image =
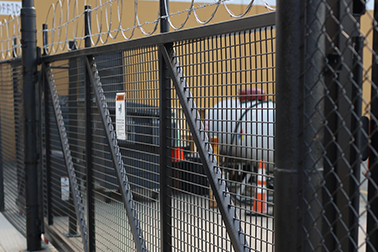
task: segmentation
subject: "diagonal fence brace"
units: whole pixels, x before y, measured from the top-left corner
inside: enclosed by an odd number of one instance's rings
[[[236,212],[236,209],[231,199],[230,194],[225,182],[222,178],[220,169],[217,166],[217,162],[215,158],[213,158],[213,151],[210,143],[209,142],[207,133],[203,130],[204,128],[201,121],[199,120],[200,116],[198,112],[183,71],[177,58],[174,49],[169,54],[165,46],[160,46],[159,49],[165,60],[176,90],[190,129],[193,135],[193,138],[196,145],[205,171],[217,202],[220,211],[233,246],[236,252],[250,251],[240,220]]]
[[[93,86],[94,92],[102,121],[105,131],[108,144],[115,169],[124,205],[128,216],[129,222],[136,246],[137,252],[147,251],[143,236],[143,232],[140,226],[138,216],[135,210],[133,198],[128,179],[124,166],[120,149],[117,143],[116,135],[114,129],[106,100],[96,65],[92,56],[90,63],[87,57],[85,57],[85,62],[90,81]]]
[[[68,139],[63,119],[62,112],[59,102],[59,100],[52,71],[50,63],[42,67],[45,69],[46,79],[48,83],[49,88],[53,106],[54,114],[56,119],[58,130],[60,140],[67,171],[69,178],[70,186],[78,222],[79,222],[84,251],[88,252],[88,244],[87,240],[88,236],[87,227],[85,220],[84,207],[83,208],[81,193],[80,193],[75,171],[73,164],[72,159],[70,148],[68,143]]]

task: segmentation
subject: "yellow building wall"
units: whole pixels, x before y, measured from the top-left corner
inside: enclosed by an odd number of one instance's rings
[[[92,6],[92,33],[104,33],[100,36],[95,36],[92,38],[96,45],[101,45],[103,41],[109,43],[124,41],[126,40],[124,36],[135,38],[144,37],[137,23],[135,23],[135,13],[137,13],[142,28],[148,33],[156,29],[155,34],[159,33],[159,28],[155,22],[158,15],[159,4],[158,1],[137,1],[137,5],[131,0],[123,1],[115,1],[111,4],[106,4],[101,7],[93,7],[99,2],[94,0],[85,1]],[[63,51],[67,51],[66,42],[73,39],[75,34],[80,48],[84,47],[82,40],[84,33],[84,17],[82,13],[84,9],[84,0],[80,1],[71,1],[67,10],[67,1],[61,1],[62,7],[54,0],[45,1],[35,1],[35,5],[37,13],[37,28],[38,32],[37,39],[38,46],[42,47],[42,23],[48,23],[49,33],[49,43],[53,43],[54,50],[50,47],[50,53]],[[363,54],[364,69],[363,96],[363,114],[368,114],[370,99],[372,55],[372,31],[373,13],[370,9],[361,19],[361,28],[362,34],[366,36],[365,44]],[[207,20],[215,13],[213,18],[210,23],[215,23],[232,19],[223,5],[215,5],[199,8],[202,4],[195,3],[194,7],[198,16],[202,21]],[[178,27],[185,21],[188,15],[191,3],[187,2],[170,2],[169,7],[170,13],[180,13],[172,15],[171,20],[174,25]],[[236,75],[219,76],[218,74],[217,78],[228,78],[227,83],[238,82],[242,83],[265,81],[274,81],[272,73],[263,74],[252,71],[250,77],[242,76],[238,79],[232,80]],[[16,18],[9,26],[1,26],[0,33],[3,41],[7,36],[20,35],[19,28],[20,20]],[[247,4],[227,4],[228,8],[236,15],[244,12],[247,8]],[[184,27],[185,29],[198,26],[202,26],[196,20],[192,11]],[[253,6],[246,16],[254,15],[268,11],[264,6]],[[252,69],[259,66],[252,63],[245,65],[241,64],[238,66],[242,69]],[[215,89],[213,94],[209,93],[208,95],[216,95],[220,93],[225,93],[224,87]],[[4,48],[10,45],[12,40],[8,40],[0,45]],[[274,65],[274,62],[266,62],[262,59],[262,64],[267,66]],[[275,93],[273,86],[269,88],[269,93]],[[121,26],[125,30],[123,36],[119,29]],[[11,18],[2,16],[0,20]],[[204,83],[206,79],[201,79],[199,82]],[[194,85],[199,85],[199,83],[190,83]],[[54,2],[55,9],[51,6]],[[203,72],[207,71],[203,66]],[[112,32],[108,33],[109,27]],[[111,40],[110,36],[116,38]],[[272,47],[267,50],[274,50]],[[122,2],[123,6],[118,4]]]
[[[138,1],[136,6],[134,1],[129,0],[123,1],[123,5],[118,5],[116,0],[114,3],[95,8],[96,1],[87,1],[89,5],[93,2],[91,15],[92,19],[92,34],[103,34],[100,36],[93,36],[92,38],[94,45],[100,45],[104,42],[109,43],[124,41],[130,38],[138,38],[146,36],[142,32],[142,28],[146,33],[150,33],[156,30],[153,34],[158,34],[160,28],[156,21],[159,14],[159,1]],[[74,38],[74,33],[77,38],[84,38],[84,16],[82,13],[84,10],[84,0],[76,6],[72,0],[67,11],[67,4],[64,0],[62,5],[54,5],[54,8],[47,3],[56,1],[35,1],[35,6],[37,14],[38,46],[42,46],[42,23],[48,23],[48,29],[55,29],[49,32],[49,43],[54,42],[54,51],[59,50],[66,49],[64,43],[59,46],[56,43],[60,41],[63,42]],[[215,23],[233,19],[222,4],[218,6],[201,7],[195,10],[200,20],[205,21],[214,15],[210,23]],[[180,14],[174,14],[171,18],[172,24],[177,27],[180,27],[186,19],[189,13],[190,3],[178,2],[169,2],[170,14],[180,12]],[[229,4],[228,7],[236,16],[246,11],[247,5],[241,5]],[[187,21],[184,26],[185,29],[194,27],[201,26],[196,20],[193,12],[191,12]],[[246,16],[267,12],[266,8],[262,6],[253,6]],[[134,14],[136,13],[141,26],[139,28]],[[84,47],[83,42],[78,42],[79,47]],[[194,8],[205,5],[203,4],[195,4]],[[124,31],[123,34],[119,31],[121,27]]]

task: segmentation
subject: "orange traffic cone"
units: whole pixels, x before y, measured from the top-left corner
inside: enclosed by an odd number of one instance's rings
[[[267,201],[266,188],[265,167],[265,163],[261,159],[258,167],[257,186],[254,199],[253,206],[253,211],[257,214],[267,214]]]

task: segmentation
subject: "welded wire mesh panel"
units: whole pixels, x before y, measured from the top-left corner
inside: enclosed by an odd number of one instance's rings
[[[1,157],[3,178],[4,188],[4,215],[24,236],[26,232],[25,203],[25,189],[23,143],[23,110],[22,87],[22,75],[21,60],[17,59],[9,62],[0,64],[0,70],[1,92],[0,96],[1,110]]]
[[[126,51],[111,52],[100,55],[95,55],[95,61],[110,113],[122,156],[124,166],[134,201],[134,209],[137,214],[137,221],[140,225],[146,248],[150,251],[158,251],[160,246],[159,232],[160,228],[159,193],[159,105],[158,101],[159,97],[157,54],[157,48],[153,47]],[[131,251],[135,249],[135,245],[129,224],[111,156],[109,146],[98,109],[95,105],[92,109],[93,139],[92,151],[93,155],[93,173],[95,184],[95,190],[96,200],[95,205],[96,241],[97,249],[105,251],[110,250],[120,250]],[[116,97],[118,93],[117,103]]]
[[[303,184],[303,195],[304,213],[301,217],[303,235],[301,240],[304,251],[378,251],[377,234],[378,207],[376,202],[377,188],[377,143],[376,139],[377,123],[377,96],[378,70],[377,66],[378,34],[376,23],[377,13],[377,1],[353,1],[343,0],[341,1],[322,1],[310,3],[306,8],[309,18],[306,25],[303,75],[305,80],[303,94],[304,129]]]
[[[206,132],[213,149],[212,159],[216,159],[218,169],[227,188],[232,200],[229,206],[233,205],[236,209],[234,219],[240,220],[241,225],[237,227],[236,233],[245,233],[245,246],[254,251],[274,251],[273,186],[272,188],[274,157],[275,120],[275,27],[263,27],[258,29],[175,43],[174,47],[179,64],[175,66],[186,76],[184,80],[192,96],[189,102],[195,105],[198,115],[194,118],[187,118],[184,114],[184,105],[179,102],[177,93],[172,87],[172,139],[174,143],[171,148],[172,152],[172,190],[172,245],[174,251],[234,251],[229,234],[231,230],[226,227],[220,209],[221,205],[215,201],[214,192],[209,186],[208,179],[196,145],[193,140],[194,133],[190,130],[187,121],[192,119],[201,121],[201,125],[198,131]]]
[[[66,242],[75,248],[81,250],[83,247],[80,231],[79,223],[77,219],[72,195],[69,185],[69,178],[66,165],[63,154],[57,124],[57,120],[55,116],[50,93],[45,92],[44,96],[46,100],[44,110],[44,133],[43,137],[44,147],[44,208],[46,217],[51,219],[53,229],[67,239]],[[86,172],[84,148],[85,144],[84,131],[85,133],[84,120],[84,114],[78,111],[84,111],[84,75],[83,62],[80,57],[52,63],[51,66],[59,101],[68,138],[68,143],[70,148],[80,194],[81,198],[81,203],[86,208],[86,189],[85,176]],[[49,85],[46,81],[44,85]]]

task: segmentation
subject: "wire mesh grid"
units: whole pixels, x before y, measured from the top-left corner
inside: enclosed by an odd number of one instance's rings
[[[159,248],[158,238],[159,232],[159,205],[158,196],[159,182],[158,157],[156,152],[158,148],[158,140],[156,134],[158,127],[158,109],[153,91],[157,92],[156,80],[146,77],[156,75],[156,48],[127,51],[119,51],[95,56],[95,61],[113,123],[113,128],[119,133],[119,126],[115,122],[121,118],[116,114],[124,115],[123,121],[124,137],[118,136],[118,142],[126,174],[134,200],[134,210],[137,214],[137,219],[143,232],[143,239],[148,250],[155,251]],[[99,181],[100,190],[104,197],[104,213],[95,212],[96,220],[105,221],[109,218],[113,220],[108,223],[110,228],[122,230],[121,234],[112,233],[110,229],[104,229],[103,237],[109,237],[104,242],[104,248],[134,250],[135,246],[117,178],[111,158],[107,140],[104,135],[101,118],[96,107],[93,107],[93,124],[98,126],[94,128],[93,135],[94,168],[94,179]],[[116,98],[117,94],[121,95],[126,102],[120,106],[116,106]],[[112,214],[110,210],[115,207],[118,211]],[[101,194],[98,190],[95,194]]]
[[[115,123],[115,113],[119,111],[115,106],[115,98],[116,92],[126,93],[127,99],[125,111],[127,115],[127,139],[118,141],[124,160],[125,167],[134,197],[137,202],[135,206],[144,234],[147,248],[153,252],[159,249],[159,203],[158,199],[159,179],[158,165],[159,161],[157,153],[158,147],[158,108],[154,99],[158,90],[157,84],[156,49],[127,52],[110,52],[106,54],[96,56],[95,60],[110,113]],[[95,241],[96,249],[101,251],[134,250],[135,246],[123,202],[104,130],[97,104],[94,99],[91,108],[91,122],[92,140],[91,144],[94,187],[92,194],[94,199],[94,205]],[[78,145],[77,154],[83,157],[85,136],[83,135],[86,112],[84,107],[78,104],[84,104],[84,83],[78,73],[83,73],[84,69],[70,65],[60,66],[54,76],[58,84],[60,74],[64,80],[69,78],[70,88],[65,80],[56,88],[64,95],[72,91],[72,95],[68,95],[68,101],[72,100],[72,112],[68,111],[68,126],[71,120],[76,125],[75,132],[68,130],[71,150],[75,155],[73,148]],[[85,186],[88,182],[84,171],[77,172],[77,176],[83,175],[82,179],[84,185],[82,193],[85,199]],[[82,158],[78,158],[79,162],[84,162]],[[76,60],[81,66],[80,59]],[[114,129],[118,127],[114,123]]]
[[[377,251],[376,236],[377,211],[374,204],[377,187],[375,174],[376,150],[374,137],[377,122],[375,103],[377,91],[377,42],[376,9],[365,10],[365,1],[320,1],[316,3],[311,3],[305,8],[310,17],[306,20],[306,34],[305,38],[306,48],[304,54],[305,64],[302,74],[305,83],[303,93],[304,138],[303,163],[303,183],[302,188],[304,209],[302,217],[302,241],[303,251]]]
[[[174,47],[188,86],[193,97],[191,101],[197,108],[199,119],[202,123],[200,131],[206,131],[215,154],[211,157],[217,160],[220,171],[229,191],[238,216],[242,222],[238,232],[245,232],[246,238],[245,245],[253,251],[274,251],[273,189],[272,187],[274,156],[275,112],[275,82],[274,75],[275,31],[274,27],[264,27],[259,29],[190,41],[177,42]],[[216,202],[193,140],[193,135],[189,128],[180,103],[174,90],[172,90],[172,120],[177,121],[172,138],[177,144],[172,146],[172,157],[176,162],[172,163],[173,191],[172,199],[173,237],[173,246],[175,251],[210,251],[214,250],[225,251],[233,251],[229,236]]]
[[[75,208],[70,190],[69,177],[67,171],[67,167],[64,158],[56,118],[53,111],[51,96],[46,94],[43,96],[48,98],[45,109],[48,114],[45,114],[48,125],[45,124],[44,135],[45,150],[46,155],[44,159],[44,185],[50,184],[49,188],[45,187],[45,207],[44,207],[47,217],[49,213],[52,217],[52,224],[55,229],[67,238],[67,242],[80,251],[83,247],[79,225],[76,215]],[[81,203],[84,207],[86,212],[86,189],[85,176],[86,172],[85,159],[85,153],[82,147],[86,141],[83,137],[85,129],[83,122],[84,118],[77,111],[83,110],[84,88],[83,89],[84,75],[82,60],[74,58],[75,59],[66,60],[59,62],[55,62],[51,65],[57,92],[65,126],[77,180],[79,185],[79,191],[82,201]],[[51,213],[46,212],[51,208]],[[80,97],[82,102],[80,104]]]
[[[25,213],[25,185],[23,157],[23,114],[22,83],[21,60],[17,59],[9,62],[1,64],[1,79],[2,83],[1,88],[2,89],[1,96],[1,124],[2,162],[4,190],[4,215],[21,233],[25,235],[26,222]]]

